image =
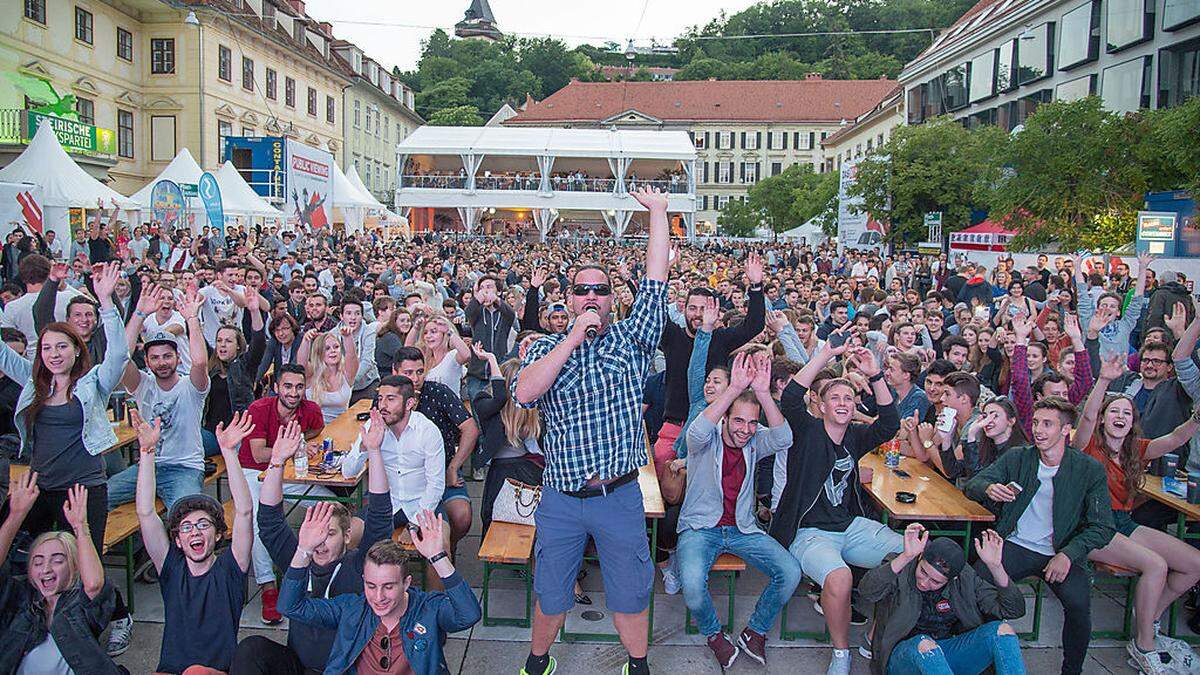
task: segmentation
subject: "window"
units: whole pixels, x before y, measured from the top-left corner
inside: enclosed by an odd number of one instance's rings
[[[1100,0],[1092,0],[1062,15],[1059,40],[1059,70],[1066,70],[1083,63],[1095,60],[1098,56],[1099,46]]]
[[[134,158],[134,140],[133,113],[130,111],[118,109],[117,114],[118,148],[118,156],[125,158]]]
[[[1200,0],[1166,0],[1163,12],[1163,30],[1172,30],[1176,29],[1200,19]],[[27,16],[29,16],[27,8]]]
[[[175,71],[175,42],[173,38],[155,38],[151,40],[151,70],[152,74],[173,74]]]
[[[1115,52],[1151,38],[1153,33],[1154,19],[1152,0],[1108,0],[1106,11],[1107,35],[1106,48],[1108,52]]]
[[[733,149],[733,132],[729,131],[723,131],[718,133],[717,146],[717,150],[726,149]]]
[[[1052,98],[1052,91],[1049,89],[1044,89],[1024,97],[1013,103],[1015,112],[1013,117],[1014,125],[1023,124],[1026,120],[1041,104],[1050,102]]]
[[[383,137],[385,141],[389,141],[390,130],[391,124],[389,115],[384,115],[383,128]]]
[[[963,63],[949,69],[943,76],[945,109],[950,110],[957,110],[967,105],[967,80],[968,64]]]
[[[218,157],[224,156],[225,142],[226,138],[233,135],[232,123],[224,120],[218,120]]]
[[[743,162],[741,170],[742,172],[742,183],[747,184],[752,184],[757,183],[760,178],[760,164],[757,162]]]
[[[356,99],[355,98],[353,106],[353,125],[356,129],[360,127],[360,122],[361,104],[360,100]]]
[[[1148,108],[1150,103],[1150,67],[1152,57],[1147,56],[1134,59],[1103,69],[1100,90],[1105,106],[1110,110],[1120,113],[1136,111],[1141,108]]]
[[[1073,101],[1095,94],[1095,75],[1088,75],[1070,80],[1057,85],[1055,89],[1055,99],[1061,101]]]
[[[151,139],[151,161],[160,162],[168,162],[176,156],[176,116],[152,116],[150,121]]]
[[[43,25],[46,25],[46,13],[45,0],[25,0],[24,5],[24,16],[28,19]]]
[[[326,102],[326,121],[334,124],[336,116],[335,115],[336,111],[334,98],[332,96],[326,95],[325,104]]]
[[[232,82],[231,67],[231,49],[221,44],[218,49],[218,78],[227,82]]]
[[[732,183],[732,163],[720,162],[718,165],[718,180],[715,182],[726,184]]]
[[[925,119],[925,100],[927,93],[928,85],[924,83],[913,87],[907,91],[907,121],[909,125],[914,125],[921,124]]]
[[[116,30],[116,45],[118,58],[131,62],[133,61],[133,35],[128,31],[118,27]]]
[[[242,56],[242,88],[248,91],[254,91],[254,63],[252,59]]]
[[[398,123],[396,126],[396,140],[399,141],[404,139],[403,129],[402,125]]]
[[[270,68],[266,68],[266,74],[265,78],[266,82],[266,97],[271,100],[277,100],[277,75],[276,71]]]
[[[290,77],[285,77],[285,105],[288,107],[295,108],[295,81]]]
[[[1017,83],[1022,85],[1037,81],[1050,75],[1054,61],[1054,23],[1047,22],[1022,33],[1018,39],[1017,58],[1018,63],[1017,74]]]
[[[794,138],[794,149],[799,150],[809,150],[813,149],[814,135],[812,132],[807,133],[803,132],[797,132],[798,134],[797,138]]]
[[[1200,93],[1200,38],[1187,41],[1159,51],[1159,81],[1158,108],[1173,107]]]
[[[787,150],[787,140],[788,134],[784,131],[774,131],[769,132],[768,141],[768,149],[781,150]]]
[[[708,137],[707,133],[694,132],[694,139],[695,148],[698,150],[702,150],[706,149],[706,144]]]
[[[241,129],[241,135],[250,137],[256,135],[256,128],[254,127],[243,125]]]
[[[90,125],[94,125],[94,101],[84,98],[76,98],[76,111],[81,122]]]
[[[315,117],[317,114],[317,93],[314,87],[307,87],[307,113],[310,115]]]
[[[85,9],[75,6],[75,38],[89,45],[93,44],[94,35],[93,34],[93,14]]]
[[[1014,70],[1016,62],[1015,57],[1015,40],[1003,43],[997,50],[996,84],[995,89],[997,93],[1009,92],[1017,86]]]
[[[774,176],[779,175],[782,171],[782,162],[773,162],[771,165],[771,175]]]
[[[730,200],[730,196],[726,195],[721,195],[716,197],[716,206],[717,210],[723,210],[728,204]]]
[[[742,132],[742,145],[743,149],[752,150],[758,150],[759,132]]]

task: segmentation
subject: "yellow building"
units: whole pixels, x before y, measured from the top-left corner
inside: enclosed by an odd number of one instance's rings
[[[229,135],[285,135],[340,154],[342,143],[342,90],[351,84],[351,76],[331,54],[331,27],[306,17],[302,1],[246,0],[245,5],[228,0],[183,0],[169,4],[160,0],[22,0],[23,10],[0,13],[0,70],[48,80],[60,95],[74,94],[80,119],[117,132],[117,154],[110,156],[75,156],[85,168],[126,195],[140,189],[168,163],[180,148],[188,148],[205,170],[218,167],[222,158],[221,139]],[[20,150],[19,121],[27,105],[24,92],[8,78],[0,78],[0,165]]]

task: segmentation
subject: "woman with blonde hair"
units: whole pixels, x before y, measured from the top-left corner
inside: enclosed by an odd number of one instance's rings
[[[306,365],[307,398],[317,403],[321,408],[325,424],[329,423],[349,409],[353,381],[357,373],[359,360],[349,326],[342,326],[339,330],[323,333],[313,330],[306,332],[298,352],[298,359]]]
[[[457,393],[461,390],[463,377],[466,371],[465,364],[470,360],[471,350],[448,319],[441,315],[434,315],[426,319],[421,327],[416,346],[420,349],[423,355],[426,372],[426,381],[430,381],[442,383]]]
[[[29,549],[27,584],[18,581],[6,571],[0,571],[0,598],[5,599],[0,611],[0,673],[95,673],[110,675],[127,672],[115,665],[97,639],[107,626],[115,607],[116,593],[107,581],[89,526],[87,514],[88,489],[78,483],[69,489],[61,514],[71,531],[50,531],[39,534]],[[0,527],[0,570],[18,531],[38,498],[37,473],[32,471],[10,482],[9,514]]]

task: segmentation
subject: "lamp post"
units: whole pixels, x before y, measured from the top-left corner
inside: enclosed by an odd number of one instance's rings
[[[197,67],[198,71],[198,126],[199,138],[198,143],[199,163],[202,168],[206,168],[206,162],[204,124],[204,88],[203,33],[202,26],[194,11],[189,11],[183,22],[187,25],[196,27],[198,55]]]

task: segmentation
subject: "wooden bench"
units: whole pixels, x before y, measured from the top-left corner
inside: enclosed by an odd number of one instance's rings
[[[789,608],[791,601],[798,596],[794,594],[785,604],[780,612],[780,636],[782,640],[791,641],[802,639],[809,639],[821,642],[828,642],[830,638],[827,624],[822,617],[821,630],[817,631],[811,631],[800,629],[788,629]],[[811,606],[807,593],[801,590],[805,588],[803,578],[797,588],[800,598],[804,600],[803,605]],[[819,589],[819,585],[813,581],[812,586]]]
[[[1135,570],[1116,565],[1094,562],[1093,567],[1096,573],[1093,579],[1093,587],[1099,587],[1104,585],[1125,587],[1125,603],[1122,628],[1118,630],[1092,630],[1092,639],[1112,639],[1129,640],[1132,634],[1132,624],[1134,604],[1134,592],[1139,573]]]
[[[726,580],[727,598],[727,620],[722,626],[725,632],[732,635],[735,612],[735,592],[736,580],[738,573],[745,571],[747,566],[744,560],[732,553],[721,553],[714,562],[710,570],[710,574],[723,576]],[[694,634],[698,633],[699,629],[692,620],[690,608],[685,611],[685,633]]]
[[[483,622],[485,626],[508,625],[528,628],[531,624],[532,604],[532,574],[531,557],[536,530],[534,526],[493,521],[489,526],[480,548],[478,556],[484,563],[482,590]],[[490,574],[498,569],[511,569],[522,573],[525,589],[525,608],[523,617],[498,617],[489,613]]]

